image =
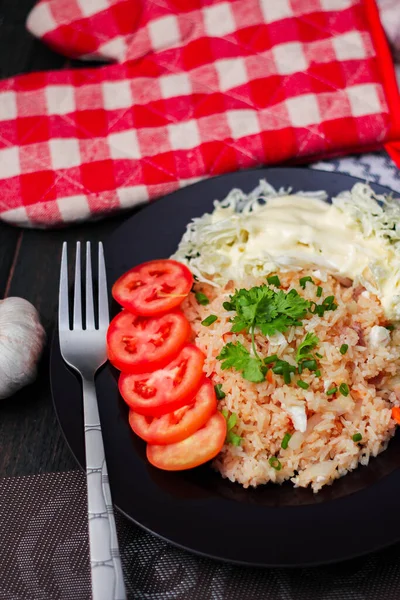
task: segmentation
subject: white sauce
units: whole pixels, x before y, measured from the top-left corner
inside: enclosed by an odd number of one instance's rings
[[[394,296],[400,292],[394,289],[396,283],[390,275],[390,264],[393,251],[387,243],[375,237],[365,237],[356,223],[336,207],[319,199],[293,195],[269,198],[267,204],[254,213],[250,213],[245,216],[230,215],[228,219],[238,219],[242,231],[247,232],[242,243],[223,244],[212,250],[224,260],[224,279],[237,279],[238,272],[244,272],[243,262],[262,262],[265,268],[271,269],[297,267],[312,265],[325,268],[331,272],[357,280],[361,277],[381,290],[380,298],[384,309],[393,317],[400,316],[393,306]],[[217,208],[212,214],[212,224],[226,218],[224,210]],[[314,274],[318,278],[318,268]]]
[[[375,197],[373,190],[366,185],[358,183],[352,189],[332,199],[332,204],[325,202],[320,192],[318,196],[296,194],[279,196],[265,181],[261,181],[259,187],[248,195],[233,189],[224,201],[215,203],[213,212],[196,219],[189,225],[173,258],[188,264],[200,281],[205,281],[217,286],[225,284],[228,280],[241,281],[249,277],[263,277],[274,271],[298,270],[304,267],[312,267],[316,279],[323,281],[325,271],[353,280],[378,296],[389,319],[400,320],[400,205],[397,201]],[[260,195],[266,203],[257,201]],[[384,201],[384,208],[378,201]],[[242,201],[242,209],[237,205]]]

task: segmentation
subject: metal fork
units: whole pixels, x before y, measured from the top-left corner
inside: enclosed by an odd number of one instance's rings
[[[85,286],[86,306],[85,330],[82,325],[81,262],[80,241],[76,246],[73,321],[73,326],[70,330],[68,292],[67,242],[63,242],[59,294],[59,336],[61,353],[66,363],[80,374],[82,379],[84,416],[88,508],[90,558],[93,600],[125,600],[126,596],[108,476],[97,401],[94,377],[97,371],[106,361],[106,333],[109,322],[108,298],[103,246],[99,242],[98,255],[98,326],[95,328],[90,242],[86,242],[86,282]]]

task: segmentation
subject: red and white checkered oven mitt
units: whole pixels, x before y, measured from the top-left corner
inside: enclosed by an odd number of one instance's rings
[[[400,103],[390,56],[374,0],[43,0],[34,8],[28,20],[29,30],[66,56],[100,58],[113,62],[107,66],[23,75],[0,82],[0,218],[22,226],[52,226],[107,214],[142,203],[204,177],[258,165],[307,160],[379,147],[390,141],[400,140]]]

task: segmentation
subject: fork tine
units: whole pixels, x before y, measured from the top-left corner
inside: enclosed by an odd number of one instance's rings
[[[74,292],[73,326],[74,329],[82,329],[82,320],[81,279],[81,259],[80,242],[77,242],[76,247],[75,273]]]
[[[109,323],[109,315],[108,298],[107,283],[105,267],[103,246],[101,242],[99,242],[98,265],[98,270],[99,312],[99,328],[107,327]]]
[[[69,316],[68,293],[68,270],[67,247],[67,242],[63,242],[62,251],[61,266],[60,271],[59,294],[59,305],[58,318],[59,330],[64,330],[69,329]]]
[[[95,328],[94,317],[93,290],[92,278],[91,255],[91,243],[87,241],[86,246],[86,283],[85,287],[86,291],[86,330]]]

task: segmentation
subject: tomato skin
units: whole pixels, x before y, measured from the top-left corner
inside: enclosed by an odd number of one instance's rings
[[[119,304],[133,313],[142,316],[158,316],[179,306],[191,290],[193,283],[193,276],[189,269],[180,262],[169,259],[161,259],[143,263],[133,268],[121,276],[114,284],[112,290],[113,297]]]
[[[204,354],[194,344],[186,344],[177,357],[162,369],[148,373],[135,374],[121,373],[119,380],[119,390],[125,401],[133,411],[146,416],[159,416],[176,410],[194,401],[196,395],[201,385],[203,377]]]
[[[179,311],[174,311],[158,317],[139,317],[123,309],[111,322],[107,332],[107,352],[110,362],[121,371],[131,373],[151,372],[165,366],[178,355],[190,336],[191,328],[187,318]]]
[[[170,471],[187,470],[198,466],[214,458],[220,451],[224,443],[226,435],[226,420],[220,412],[216,412],[211,417],[204,427],[200,429],[187,438],[177,443],[166,445],[158,445],[148,444],[146,451],[147,458],[152,465],[160,469]]]
[[[209,419],[217,410],[217,399],[215,393],[214,387],[209,379],[205,378],[194,400],[194,402],[175,411],[164,415],[160,417],[146,417],[130,410],[129,418],[129,422],[132,429],[137,435],[149,443],[162,445],[175,443],[181,441],[194,433],[206,424]]]

